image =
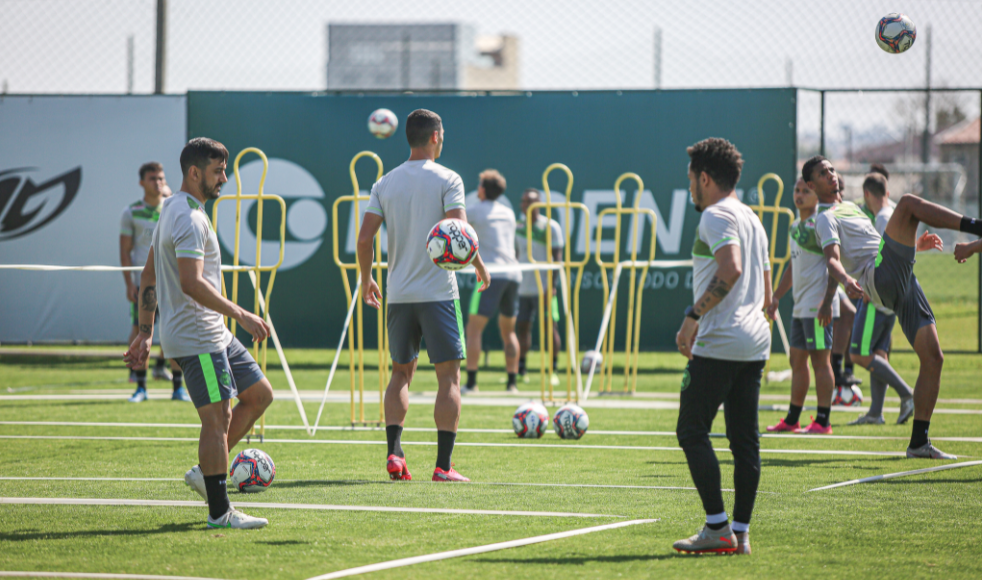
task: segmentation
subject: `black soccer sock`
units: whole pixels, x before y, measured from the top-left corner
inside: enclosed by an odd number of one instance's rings
[[[526,358],[524,357],[520,357],[519,359],[518,372],[519,375],[524,376],[526,375]]]
[[[844,355],[838,354],[831,354],[831,361],[836,385],[840,384],[841,380],[842,372],[842,366]]]
[[[845,373],[849,375],[853,375],[854,373],[854,364],[850,357],[850,359],[844,362],[844,369]]]
[[[176,370],[171,372],[173,377],[172,381],[173,385],[173,390],[176,391],[183,386],[183,374],[181,370]]]
[[[966,232],[982,237],[982,223],[979,219],[963,216],[961,220],[959,231]]]
[[[915,449],[929,443],[928,430],[929,432],[930,421],[925,421],[914,419],[913,422],[912,433],[909,446],[910,447]]]
[[[221,517],[229,510],[230,504],[227,494],[226,483],[227,474],[222,473],[214,475],[203,475],[208,501],[209,513],[212,519],[216,520]]]
[[[438,430],[438,454],[436,467],[448,472],[451,468],[451,461],[453,449],[455,442],[456,432]]]
[[[507,373],[507,387],[516,386],[516,373]]]
[[[814,421],[823,427],[828,427],[830,419],[830,407],[818,407],[816,416]]]
[[[554,353],[552,361],[552,367],[554,371],[557,371],[558,367],[558,354]]]
[[[477,371],[473,371],[467,370],[467,379],[466,388],[472,388],[476,385],[477,377]]]
[[[705,525],[712,530],[713,530],[717,531],[722,529],[727,526],[729,522],[728,521],[724,521],[724,522],[714,524],[710,523],[707,522]]]
[[[798,423],[800,419],[800,415],[803,407],[797,405],[791,404],[787,415],[785,419],[785,423],[789,425],[793,425]]]
[[[137,381],[137,388],[141,390],[146,390],[146,386],[147,370],[136,370],[135,373]]]
[[[401,447],[401,436],[403,429],[403,427],[399,425],[386,425],[386,432],[388,448],[388,455],[395,455],[401,458],[406,457]]]
[[[156,360],[155,367],[158,369],[163,369],[167,361],[163,358],[159,358],[157,359]]]

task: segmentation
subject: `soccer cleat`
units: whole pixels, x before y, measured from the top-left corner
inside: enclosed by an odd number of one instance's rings
[[[460,474],[452,466],[448,472],[438,467],[434,471],[432,478],[432,481],[437,482],[470,482],[470,480]]]
[[[164,380],[171,381],[173,380],[173,376],[169,370],[164,366],[155,366],[152,372],[152,378],[155,380]]]
[[[185,477],[185,483],[200,495],[205,501],[207,503],[207,495],[203,473],[201,471],[200,466],[196,465],[186,472]]]
[[[957,459],[957,456],[951,455],[943,452],[935,447],[929,442],[920,447],[916,448],[908,447],[906,451],[906,457],[909,458],[946,459]]]
[[[896,422],[898,425],[906,423],[912,415],[914,410],[914,402],[912,397],[902,401],[901,400],[900,413]]]
[[[835,386],[857,386],[862,384],[862,380],[854,376],[853,374],[848,372],[844,372],[841,377],[839,383]]]
[[[751,555],[751,548],[749,540],[749,531],[734,533],[737,541],[737,548],[736,553],[742,555]]]
[[[462,395],[474,394],[479,393],[479,388],[476,384],[472,387],[464,386],[461,387],[460,391]]]
[[[172,400],[187,402],[191,402],[191,399],[185,387],[182,386],[172,392]]]
[[[412,476],[408,470],[407,464],[405,458],[399,457],[393,454],[388,456],[387,463],[387,470],[391,480],[411,480]]]
[[[129,377],[128,382],[131,383],[136,384],[138,381],[135,371],[131,369],[129,373]]]
[[[788,424],[785,420],[785,418],[781,418],[778,424],[771,426],[766,427],[767,432],[794,432],[800,428],[800,423]]]
[[[513,384],[512,385],[508,385],[506,388],[506,392],[514,394],[520,393],[518,388],[517,385]]]
[[[561,383],[560,379],[557,373],[553,372],[551,376],[550,382],[552,386],[556,387],[560,385]]]
[[[530,379],[528,373],[521,375],[521,378],[522,382],[527,384],[530,383]]]
[[[853,421],[846,424],[850,426],[865,425],[881,425],[885,423],[884,419],[882,415],[878,416],[872,416],[868,414],[863,414]]]
[[[128,400],[128,402],[133,403],[139,403],[143,402],[147,400],[147,394],[146,389],[138,388],[134,393]]]
[[[737,539],[732,532],[729,524],[718,530],[713,530],[705,525],[698,533],[688,538],[674,542],[673,547],[677,552],[696,553],[733,553],[737,551]]]
[[[811,423],[807,427],[796,429],[794,433],[805,434],[819,434],[828,435],[832,434],[832,429],[831,425],[824,427],[814,421],[814,417],[811,417]]]
[[[261,528],[268,524],[268,519],[250,516],[242,512],[230,507],[230,509],[222,516],[216,520],[209,515],[207,522],[208,528],[254,529]]]

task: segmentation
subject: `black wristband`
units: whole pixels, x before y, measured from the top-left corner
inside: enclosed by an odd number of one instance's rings
[[[690,305],[686,308],[685,312],[685,316],[691,318],[697,322],[700,318],[701,317],[694,312],[694,307]]]

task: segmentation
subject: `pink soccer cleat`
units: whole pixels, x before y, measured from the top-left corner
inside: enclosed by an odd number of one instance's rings
[[[405,458],[402,458],[395,455],[389,455],[387,462],[387,470],[391,480],[411,480],[412,476],[408,470],[407,464]]]
[[[788,424],[783,417],[781,418],[778,424],[771,426],[766,427],[767,432],[794,432],[800,428],[800,423]]]
[[[807,427],[796,429],[794,433],[805,434],[817,434],[828,435],[832,434],[832,430],[831,423],[828,427],[824,427],[814,421],[814,417],[811,417],[811,423]]]
[[[470,480],[457,472],[452,466],[450,470],[446,471],[438,467],[434,471],[432,478],[432,481],[437,482],[470,482]]]

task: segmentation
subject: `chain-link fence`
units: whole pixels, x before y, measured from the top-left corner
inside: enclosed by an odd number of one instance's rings
[[[878,88],[923,87],[929,60],[934,87],[976,87],[982,78],[982,51],[975,35],[982,18],[982,3],[975,0],[909,0],[901,7],[917,25],[918,39],[907,53],[892,56],[878,49],[873,39],[877,19],[898,7],[878,0],[828,0],[815,6],[781,0],[749,0],[742,2],[687,2],[631,0],[600,2],[504,0],[484,3],[440,0],[358,2],[315,0],[0,0],[0,91],[11,93],[149,93],[155,88],[158,7],[162,7],[164,91],[180,93],[190,89],[326,90],[343,89],[616,89],[753,87]],[[365,74],[344,75],[354,65]]]

